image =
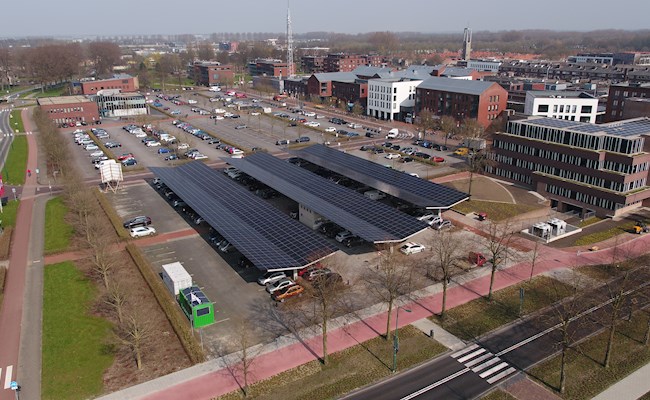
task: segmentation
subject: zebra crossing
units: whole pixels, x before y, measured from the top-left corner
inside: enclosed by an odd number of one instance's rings
[[[517,370],[499,357],[477,344],[473,344],[451,355],[451,357],[455,359],[483,379],[489,384],[493,384],[517,372]]]
[[[0,367],[0,384],[2,384],[3,389],[10,389],[13,376],[13,365],[8,365],[4,370]],[[3,371],[4,373],[4,379],[2,379],[3,375]]]

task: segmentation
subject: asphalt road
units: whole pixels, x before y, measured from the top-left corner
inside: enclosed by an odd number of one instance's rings
[[[514,324],[481,339],[464,349],[398,375],[388,380],[353,393],[346,397],[347,400],[378,399],[394,400],[427,399],[475,399],[491,388],[555,354],[560,351],[562,331],[557,327],[566,317],[571,319],[568,329],[572,344],[579,342],[603,329],[603,321],[607,321],[612,311],[608,293],[618,293],[623,283],[620,280],[608,287],[603,287],[593,290],[578,301],[571,301],[556,306],[533,318]],[[623,290],[640,289],[627,297],[634,298],[636,309],[647,307],[650,303],[650,272],[647,268],[634,274],[632,280],[625,283]],[[625,302],[618,317],[628,315],[629,303]]]

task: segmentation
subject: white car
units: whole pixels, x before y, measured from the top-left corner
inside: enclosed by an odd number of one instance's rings
[[[240,149],[235,148],[230,150],[230,154],[235,155],[243,155],[244,153],[244,151]]]
[[[312,121],[308,121],[310,122],[306,122],[305,125],[308,126],[312,127],[316,127],[320,126],[320,123],[318,122]]]
[[[103,151],[99,150],[97,151],[95,151],[89,154],[90,157],[100,157],[105,155]]]
[[[216,114],[222,114],[226,113],[226,110],[224,109],[217,108],[212,111]]]
[[[309,117],[315,117],[316,115],[316,113],[314,112],[304,112],[304,116]]]
[[[154,147],[161,146],[161,143],[157,141],[148,141],[147,143],[146,141],[146,146],[149,147]]]
[[[99,150],[99,147],[95,144],[89,144],[85,146],[85,150],[90,151]]]
[[[146,133],[141,131],[142,132],[136,133],[133,135],[138,138],[145,137],[148,135]]]
[[[336,132],[336,128],[334,127],[329,127],[325,129],[325,132]]]
[[[179,145],[178,143],[177,149],[180,150],[188,149],[189,147],[190,146],[186,143],[180,143]]]
[[[190,158],[193,158],[195,160],[207,159],[209,158],[205,155],[201,153],[194,153],[192,157]]]
[[[258,116],[261,114],[258,112],[251,112],[250,115],[253,116]]]
[[[407,255],[414,254],[421,252],[425,250],[425,246],[422,245],[414,242],[407,242],[400,248],[400,252]]]
[[[258,278],[258,283],[261,285],[265,285],[267,284],[283,278],[286,278],[286,274],[283,272],[267,272],[267,273],[263,275]]]
[[[428,214],[417,218],[419,220],[426,223],[431,226],[435,224],[440,224],[443,220],[441,216],[433,214]]]
[[[395,159],[400,158],[400,155],[396,153],[389,153],[385,155],[386,160],[387,159]]]
[[[130,231],[130,236],[134,238],[139,237],[143,237],[153,235],[157,232],[156,231],[153,227],[149,226],[145,226],[147,227],[140,227],[132,228]]]
[[[335,240],[340,243],[343,243],[343,241],[350,237],[354,236],[352,233],[346,230],[341,232],[340,232],[335,236]]]
[[[295,282],[289,278],[282,278],[278,280],[267,284],[266,285],[266,291],[270,294],[272,294],[277,291],[287,287],[295,284]]]

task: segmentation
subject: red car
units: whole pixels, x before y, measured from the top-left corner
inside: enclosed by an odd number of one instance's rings
[[[135,157],[130,153],[125,153],[117,157],[118,161],[123,161],[127,159]]]
[[[445,161],[443,157],[435,156],[431,158],[432,161],[437,163],[441,163]]]

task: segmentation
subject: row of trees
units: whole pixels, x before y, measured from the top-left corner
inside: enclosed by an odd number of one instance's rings
[[[142,357],[153,331],[147,319],[139,314],[136,303],[122,286],[117,276],[118,270],[124,262],[115,251],[117,240],[115,233],[96,197],[97,188],[87,185],[83,176],[79,174],[67,155],[69,153],[68,142],[44,113],[37,108],[33,114],[41,138],[40,143],[47,159],[48,171],[57,172],[54,176],[63,187],[62,197],[70,213],[71,219],[69,223],[75,227],[75,234],[90,254],[90,275],[103,286],[103,296],[101,302],[116,321],[114,332],[115,343],[131,354],[138,369],[143,367]]]

